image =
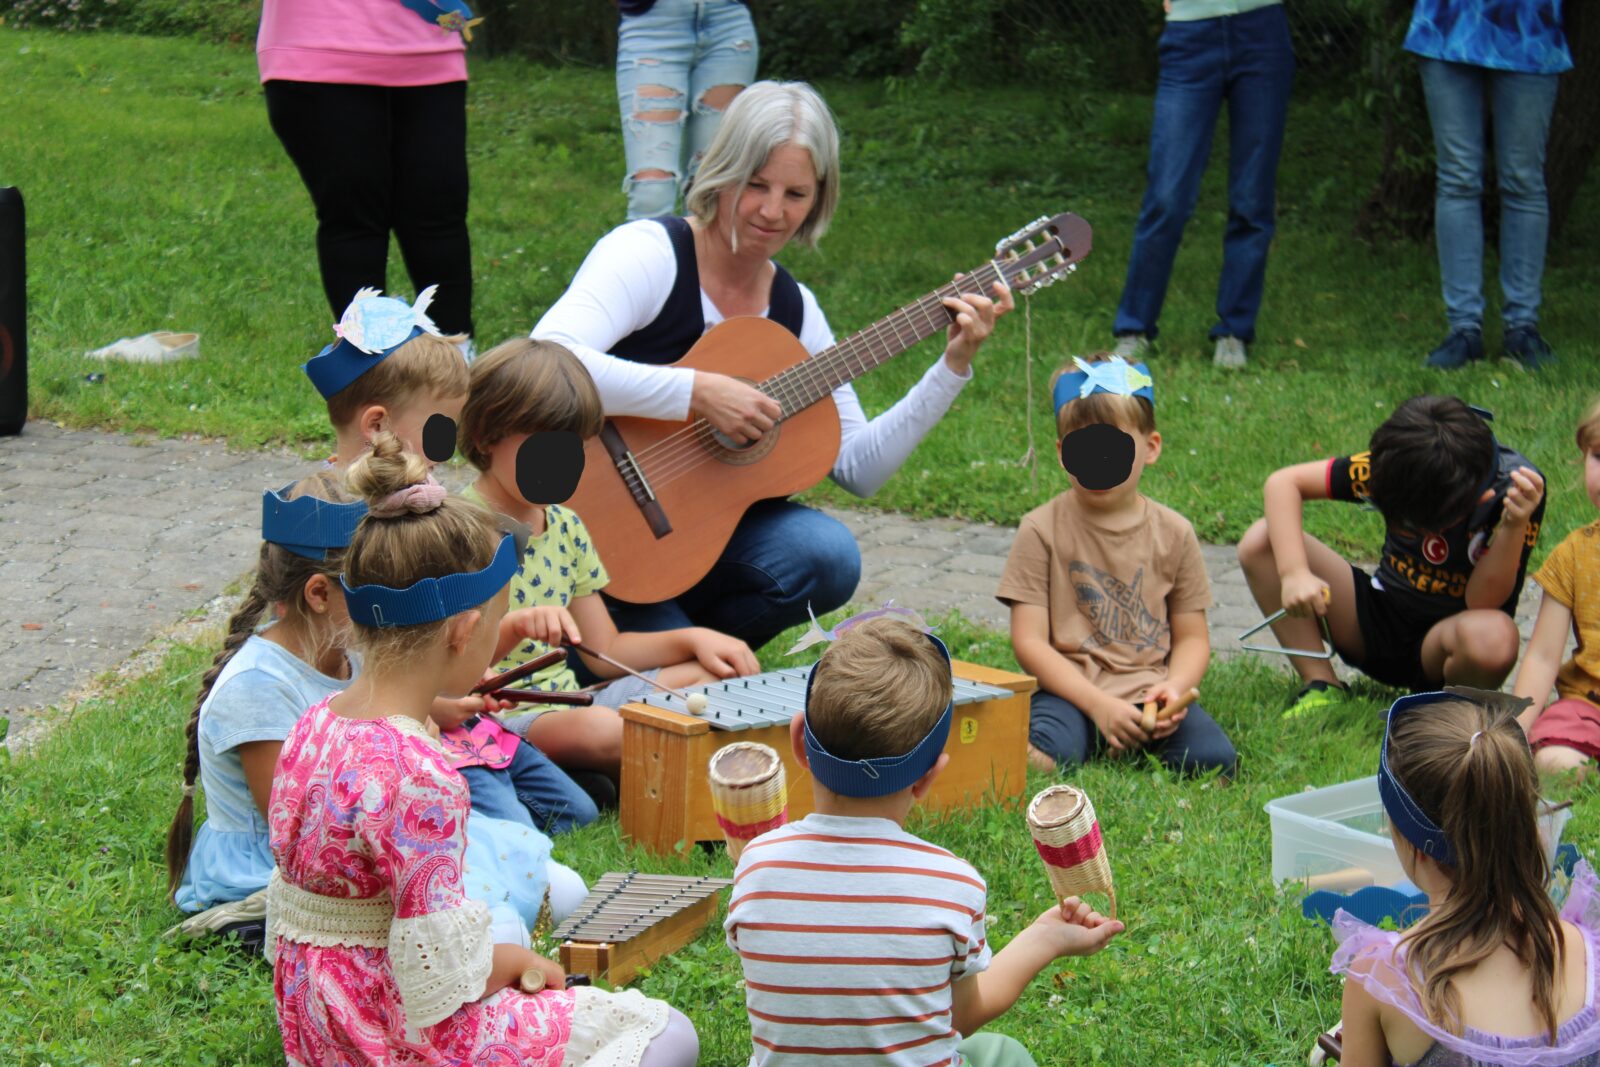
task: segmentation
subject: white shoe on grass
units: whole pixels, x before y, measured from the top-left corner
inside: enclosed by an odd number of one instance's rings
[[[1214,365],[1229,368],[1243,368],[1247,362],[1247,350],[1244,342],[1234,336],[1221,336],[1216,339],[1214,355]]]
[[[1151,341],[1147,336],[1137,333],[1130,333],[1118,336],[1112,352],[1112,356],[1119,357],[1128,362],[1141,362],[1151,349]]]

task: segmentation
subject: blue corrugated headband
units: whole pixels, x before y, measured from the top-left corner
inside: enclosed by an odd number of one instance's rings
[[[310,495],[289,499],[284,496],[294,487],[293,483],[275,491],[264,491],[262,510],[262,539],[302,557],[321,560],[326,558],[328,550],[347,548],[356,527],[369,510],[365,502],[332,503]]]
[[[520,565],[520,555],[514,534],[508,533],[503,537],[491,562],[483,570],[421,579],[404,588],[395,588],[372,584],[352,588],[342,574],[341,581],[350,615],[356,623],[377,628],[417,625],[442,620],[485,603],[506,586]]]

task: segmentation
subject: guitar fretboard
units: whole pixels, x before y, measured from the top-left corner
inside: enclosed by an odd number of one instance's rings
[[[809,407],[839,386],[862,375],[951,325],[952,315],[942,300],[975,290],[987,295],[1004,276],[993,260],[967,275],[960,286],[953,282],[885,316],[877,322],[760,383],[761,390],[781,403],[785,418]]]

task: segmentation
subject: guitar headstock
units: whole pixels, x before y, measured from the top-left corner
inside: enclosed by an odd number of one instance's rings
[[[994,263],[1010,287],[1023,295],[1030,295],[1071,273],[1092,248],[1092,229],[1086,221],[1073,213],[1064,213],[1051,217],[1043,217],[997,243]]]

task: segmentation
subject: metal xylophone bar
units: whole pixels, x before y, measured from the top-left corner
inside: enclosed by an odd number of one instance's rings
[[[706,720],[713,728],[732,731],[786,723],[803,708],[808,667],[795,667],[693,688],[687,691],[704,693],[708,701],[707,709],[699,717]],[[956,678],[954,686],[954,704],[961,705],[1010,696],[1009,690]],[[659,693],[642,699],[643,704],[682,713],[676,702]]]
[[[554,931],[552,936],[559,940],[596,940],[590,932],[616,934],[638,925],[642,929],[704,899],[732,883],[724,879],[610,873],[595,884],[583,905]],[[628,920],[620,926],[615,919]]]

